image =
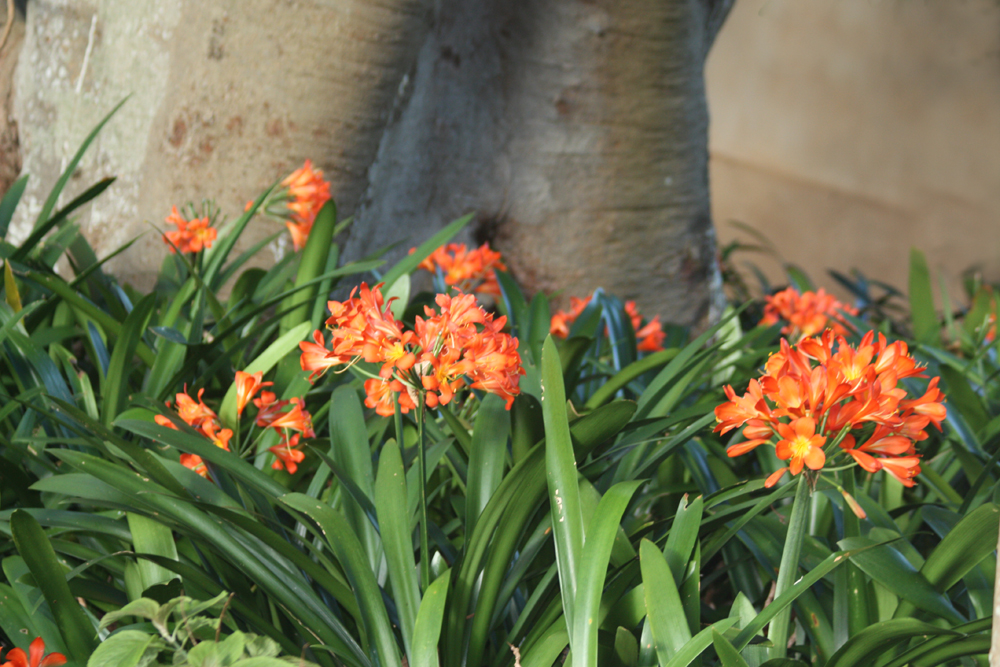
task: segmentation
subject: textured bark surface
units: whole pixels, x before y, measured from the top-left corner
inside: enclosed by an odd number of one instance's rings
[[[411,67],[429,26],[425,0],[310,0],[222,0],[210,3],[186,0],[30,0],[27,17],[28,34],[18,73],[16,105],[26,169],[33,177],[13,232],[22,239],[53,182],[86,133],[125,95],[133,96],[90,149],[68,196],[107,174],[116,174],[120,180],[83,215],[83,228],[101,255],[149,229],[145,220],[159,225],[172,206],[213,197],[229,217],[240,214],[246,201],[309,157],[332,178],[334,196],[348,215],[367,184],[367,174],[402,80]],[[149,234],[111,266],[120,276],[144,286],[150,285],[165,249],[157,234]],[[279,228],[262,222],[243,238],[244,247]]]
[[[492,240],[528,290],[565,290],[564,297],[602,287],[672,321],[697,324],[710,318],[719,293],[707,176],[707,114],[703,74],[705,55],[731,3],[678,0],[650,4],[636,1],[489,0],[477,3],[442,1],[432,34],[421,50],[410,96],[384,137],[348,248],[348,256],[362,256],[392,238],[410,237],[409,245],[420,241],[448,220],[473,209],[479,212],[479,226],[469,234]]]
[[[601,286],[677,323],[700,323],[709,318],[719,290],[707,182],[707,113],[702,72],[706,54],[732,0],[381,0],[218,0],[31,0],[15,98],[25,170],[34,176],[12,229],[13,241],[24,237],[49,188],[88,131],[125,94],[133,97],[96,140],[66,194],[69,198],[100,177],[115,173],[120,181],[84,212],[80,223],[101,255],[161,222],[172,206],[213,197],[229,218],[240,213],[246,200],[309,157],[326,172],[342,214],[358,213],[345,255],[356,258],[405,237],[415,244],[457,216],[474,209],[480,218],[467,237],[494,241],[528,290],[564,290],[563,299]],[[157,233],[150,233],[111,266],[119,276],[148,288],[166,251]],[[243,247],[276,230],[262,220],[243,240]]]
[[[17,122],[13,114],[13,85],[14,73],[24,36],[24,23],[22,15],[15,10],[13,17],[7,17],[5,2],[0,9],[0,26],[5,25],[8,20],[12,20],[11,28],[6,41],[0,51],[0,193],[5,192],[18,176],[21,170],[21,160]]]

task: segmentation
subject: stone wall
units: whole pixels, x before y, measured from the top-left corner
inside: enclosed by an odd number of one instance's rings
[[[758,229],[770,238],[786,260],[799,264],[828,287],[827,267],[846,272],[853,267],[905,289],[910,246],[925,250],[933,268],[945,272],[956,295],[961,271],[978,265],[987,279],[1000,281],[1000,4],[994,0],[962,0],[915,2],[908,0],[738,0],[709,57],[707,77],[711,117],[710,135],[713,213],[722,243],[742,235],[728,221],[737,219]],[[745,255],[775,277],[781,272],[777,263],[765,257]]]

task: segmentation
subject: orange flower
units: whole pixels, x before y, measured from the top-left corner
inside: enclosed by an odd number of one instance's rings
[[[570,297],[570,307],[569,311],[558,311],[552,315],[550,323],[550,333],[554,336],[564,338],[569,336],[570,327],[586,308],[590,304],[593,294],[583,299],[575,297]]]
[[[650,320],[646,325],[642,325],[642,316],[639,312],[635,301],[626,301],[624,307],[625,313],[629,316],[636,338],[638,351],[654,352],[663,350],[663,343],[665,336],[658,315]]]
[[[510,407],[518,391],[519,376],[523,374],[516,340],[502,332],[507,318],[494,319],[477,304],[474,295],[459,293],[454,295],[440,294],[435,298],[438,311],[425,306],[426,318],[416,317],[415,331],[404,330],[402,324],[393,317],[378,285],[373,289],[363,283],[346,302],[328,302],[331,316],[326,323],[331,332],[330,348],[325,347],[321,332],[314,332],[315,343],[300,342],[302,369],[312,371],[310,381],[332,366],[351,363],[358,358],[381,365],[378,376],[365,382],[366,405],[385,417],[394,414],[394,396],[398,394],[400,407],[403,413],[415,407],[420,395],[431,408],[450,402],[455,392],[467,384],[502,396]]]
[[[291,214],[291,221],[287,225],[292,236],[294,248],[297,251],[303,248],[313,225],[316,215],[325,203],[331,199],[330,184],[322,178],[322,171],[313,168],[311,161],[307,159],[302,167],[294,171],[281,182],[281,186],[285,187],[290,200],[286,205]]]
[[[216,446],[229,452],[229,441],[233,435],[232,429],[224,429],[218,430],[217,424],[209,423],[204,426],[203,432],[210,441]]]
[[[41,637],[37,637],[30,643],[28,656],[21,648],[13,648],[7,653],[6,660],[2,667],[57,667],[66,664],[66,657],[60,653],[52,653],[45,656],[45,643]]]
[[[419,268],[435,274],[440,268],[446,285],[456,288],[463,292],[474,292],[488,294],[499,297],[501,293],[495,271],[508,269],[501,260],[501,253],[490,250],[488,242],[473,250],[468,250],[465,244],[452,243],[437,249],[419,264]],[[410,251],[411,255],[417,249],[413,248]]]
[[[767,297],[764,315],[759,325],[769,326],[781,321],[789,323],[780,331],[797,340],[818,334],[828,327],[838,335],[847,335],[849,325],[841,313],[847,313],[853,316],[857,315],[857,310],[836,300],[833,296],[828,294],[821,288],[815,292],[807,291],[800,295],[793,287]]]
[[[279,401],[274,393],[266,390],[261,392],[260,397],[253,399],[253,403],[258,409],[258,414],[256,420],[256,426],[263,428],[267,428],[281,413],[282,408],[290,403],[290,401]]]
[[[176,394],[177,411],[182,420],[191,426],[196,429],[201,429],[205,424],[217,419],[216,413],[202,402],[202,397],[205,391],[203,387],[198,393],[198,402],[196,402],[185,392]]]
[[[273,382],[262,382],[263,373],[261,371],[251,374],[241,371],[236,371],[235,376],[235,383],[237,387],[237,414],[241,416],[246,406],[261,388],[267,386],[271,386]]]
[[[815,434],[816,423],[811,417],[806,417],[793,420],[790,424],[778,423],[777,428],[782,438],[776,445],[776,456],[783,460],[790,460],[789,469],[793,475],[799,474],[805,465],[814,470],[821,470],[826,460],[822,447],[826,440],[824,436]]]
[[[166,223],[176,225],[177,230],[168,231],[163,234],[164,241],[169,247],[169,251],[173,254],[178,251],[185,253],[189,252],[196,253],[204,249],[210,248],[216,238],[217,230],[209,225],[211,220],[207,217],[185,221],[174,205],[170,214],[166,219]]]
[[[326,348],[324,342],[322,333],[318,330],[313,333],[313,342],[303,341],[298,344],[301,350],[300,363],[302,370],[312,371],[308,379],[312,382],[329,368],[350,362],[352,358],[338,355]]]
[[[297,433],[290,438],[283,438],[278,445],[268,448],[275,455],[276,459],[272,464],[272,468],[276,470],[286,469],[289,474],[295,474],[297,470],[298,464],[304,460],[305,456],[304,452],[297,448],[299,445],[300,435]]]
[[[277,429],[288,429],[297,431],[304,434],[308,437],[314,437],[310,413],[304,410],[302,406],[302,400],[299,398],[292,398],[290,402],[293,406],[290,411],[279,414],[268,426]]]
[[[202,458],[200,456],[184,453],[180,455],[180,463],[206,479],[208,478],[208,473],[207,468]]]
[[[375,408],[376,413],[382,416],[393,416],[395,411],[393,399],[394,394],[398,394],[401,414],[405,414],[416,407],[406,388],[399,380],[369,379],[364,384],[366,395],[364,403],[368,408]]]
[[[908,398],[906,389],[899,384],[902,379],[923,376],[923,370],[909,354],[904,342],[887,343],[884,336],[868,332],[856,347],[851,345],[829,328],[820,337],[806,338],[793,347],[782,338],[780,349],[767,360],[763,377],[751,381],[745,395],[739,396],[727,385],[724,390],[728,400],[716,407],[717,432],[724,434],[742,426],[746,442],[729,445],[728,456],[738,456],[778,438],[775,451],[778,458],[790,461],[787,469],[773,473],[764,484],[771,487],[788,471],[797,476],[806,467],[814,471],[821,470],[830,456],[842,456],[871,473],[884,469],[910,487],[920,468],[915,443],[928,438],[924,429],[932,423],[939,428],[946,414],[938,378],[931,379],[922,397]],[[817,431],[817,424],[823,424],[822,432]]]

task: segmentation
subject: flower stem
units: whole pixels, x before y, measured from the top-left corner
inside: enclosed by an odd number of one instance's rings
[[[806,473],[800,473],[795,496],[793,502],[774,594],[775,599],[792,586],[796,578],[801,550],[806,531],[809,508],[809,485]],[[789,626],[791,615],[791,605],[776,613],[771,621],[767,638],[775,645],[770,650],[770,659],[786,657]]]
[[[427,510],[426,481],[426,464],[424,440],[424,405],[423,396],[420,396],[420,403],[417,409],[417,429],[418,433],[417,444],[419,473],[418,478],[418,488],[420,500],[420,574],[421,592],[425,592],[430,583],[430,555]]]

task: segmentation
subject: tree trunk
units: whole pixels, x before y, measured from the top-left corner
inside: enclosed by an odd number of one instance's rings
[[[437,11],[434,30],[421,50],[408,99],[384,135],[347,249],[348,257],[362,257],[391,239],[410,237],[400,254],[451,219],[473,209],[478,212],[477,226],[467,236],[493,242],[527,290],[565,290],[564,295],[583,295],[600,286],[624,298],[636,298],[644,310],[684,324],[701,324],[717,315],[721,289],[710,211],[707,164],[707,112],[703,74],[705,56],[732,2],[603,0],[567,2],[563,0],[444,0]]]
[[[134,96],[93,145],[66,197],[105,175],[118,174],[118,183],[82,215],[82,228],[102,255],[161,221],[172,206],[213,197],[231,218],[251,196],[310,157],[326,172],[342,215],[358,214],[345,254],[354,259],[403,237],[418,243],[453,218],[475,209],[480,217],[466,238],[491,239],[528,290],[564,290],[563,298],[602,287],[672,321],[698,324],[712,318],[721,295],[709,205],[707,169],[707,113],[703,77],[704,58],[733,0],[384,0],[220,0],[211,4],[188,0],[33,0],[28,4],[27,33],[17,73],[15,104],[25,170],[33,176],[11,231],[11,240],[23,239],[49,188],[90,128],[127,93]],[[148,288],[166,248],[153,232],[111,265],[119,276]],[[277,229],[262,222],[244,239],[243,248]]]

